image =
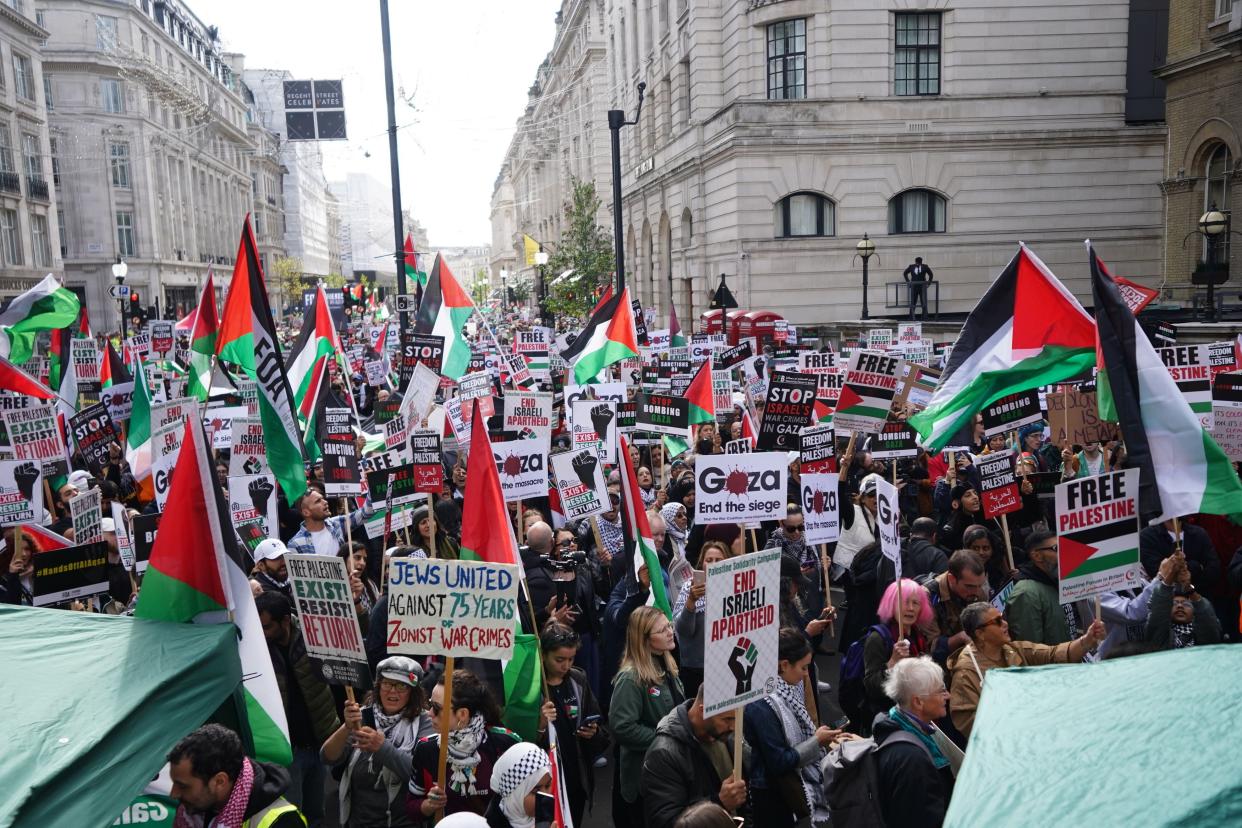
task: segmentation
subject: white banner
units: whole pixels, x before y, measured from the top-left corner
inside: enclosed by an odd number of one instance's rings
[[[608,511],[611,507],[603,467],[594,452],[585,449],[580,451],[567,451],[552,456],[551,461],[557,484],[565,520],[577,520]]]
[[[754,522],[783,519],[786,513],[786,498],[788,467],[787,455],[783,452],[757,452],[748,454],[701,455],[696,459],[695,476],[696,499],[695,506],[695,522],[705,524]]]
[[[507,659],[512,656],[515,630],[518,623],[517,599],[519,575],[518,566],[478,562],[407,558],[391,558],[388,573],[389,613],[385,640],[388,654],[429,655]]]
[[[571,403],[569,414],[573,450],[588,449],[595,451],[601,462],[612,465],[616,463],[617,434],[616,429],[616,403],[609,400],[588,400],[580,399]]]
[[[780,602],[780,548],[771,548],[709,564],[706,570],[704,666],[704,715],[713,716],[744,705],[767,694],[774,686],[777,673],[780,615],[777,609]]]
[[[829,473],[804,473],[800,475],[801,505],[804,517],[804,540],[809,545],[828,543],[838,540],[840,533],[840,504],[838,498],[838,475]]]
[[[513,440],[492,443],[491,446],[499,477],[501,487],[506,503],[548,496],[547,461],[548,443],[538,440]]]
[[[880,536],[882,554],[894,563],[897,579],[902,578],[901,551],[901,543],[899,534],[900,514],[897,488],[887,481],[877,478],[877,530]]]
[[[269,473],[231,477],[228,484],[229,504],[233,525],[238,537],[248,552],[252,553],[260,542],[269,538],[279,538],[279,529],[275,478]]]
[[[42,472],[40,463],[29,460],[0,461],[0,526],[8,526],[25,523],[42,523],[43,501]]]
[[[234,421],[231,432],[231,449],[229,467],[230,476],[252,475],[264,472],[268,468],[262,420],[247,418],[246,419]]]
[[[69,501],[71,521],[74,532],[74,545],[83,545],[103,540],[102,517],[102,494],[100,489],[92,488],[80,493]]]

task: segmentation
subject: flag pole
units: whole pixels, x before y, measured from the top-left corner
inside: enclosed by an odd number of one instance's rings
[[[385,73],[385,90],[387,110],[394,237],[394,254],[398,294],[403,296],[408,294],[404,265],[404,244],[403,219],[398,154],[397,129],[395,113],[394,85],[388,0],[380,0],[381,34]],[[399,327],[404,332],[408,326],[408,313],[403,309],[399,315]],[[442,757],[446,745],[442,742]]]

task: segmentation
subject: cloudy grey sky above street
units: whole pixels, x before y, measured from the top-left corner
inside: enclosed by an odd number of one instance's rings
[[[403,204],[427,228],[432,245],[491,244],[489,202],[493,184],[537,68],[551,46],[559,0],[465,0],[450,3],[392,0],[390,10],[392,27]],[[200,0],[193,8],[205,23],[218,26],[226,48],[246,54],[247,68],[289,69],[297,78],[343,78],[350,139],[343,143],[324,142],[325,170],[330,181],[353,171],[364,171],[388,184],[389,164],[379,9],[378,0],[360,0],[344,4],[313,0],[256,2],[252,0]],[[416,109],[400,99],[402,87]]]

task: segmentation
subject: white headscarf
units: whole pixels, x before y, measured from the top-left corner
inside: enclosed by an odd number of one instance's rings
[[[550,762],[546,751],[529,742],[521,742],[507,749],[497,760],[492,770],[491,783],[492,792],[500,797],[500,809],[512,828],[534,828],[535,822],[534,817],[527,815],[524,806],[525,797],[538,785],[550,768]]]

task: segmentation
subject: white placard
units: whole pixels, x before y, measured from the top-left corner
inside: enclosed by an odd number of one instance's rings
[[[786,513],[788,462],[785,452],[756,452],[747,454],[699,455],[695,465],[696,513],[695,522],[705,524],[752,522],[783,519]]]
[[[769,693],[774,689],[777,673],[780,614],[777,609],[780,602],[780,548],[770,548],[711,564],[706,568],[704,659],[704,715],[713,716],[744,705]]]
[[[829,473],[802,473],[800,477],[801,504],[804,517],[804,540],[809,545],[834,542],[840,537],[840,505],[838,497],[838,475]]]
[[[416,655],[435,654],[447,656],[509,659],[512,655],[518,616],[517,600],[519,573],[518,566],[481,562],[407,558],[390,559],[387,579],[389,598],[388,626],[385,639],[388,654]]]

